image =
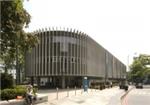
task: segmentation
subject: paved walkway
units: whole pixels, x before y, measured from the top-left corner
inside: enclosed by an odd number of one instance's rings
[[[58,92],[58,96],[57,98],[57,94],[56,90],[40,90],[39,92],[40,94],[44,94],[48,95],[48,102],[42,103],[37,105],[120,105],[120,97],[125,93],[124,90],[120,90],[118,87],[114,87],[112,88],[101,90],[89,89],[89,91],[87,92],[83,92],[83,90],[79,89],[75,91],[76,90],[70,90],[68,94],[67,91],[68,90],[62,90]]]

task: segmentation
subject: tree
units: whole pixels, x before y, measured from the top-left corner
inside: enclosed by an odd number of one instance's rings
[[[131,66],[131,71],[128,72],[128,76],[129,80],[133,81],[134,82],[142,82],[145,78],[150,76],[150,66],[149,68],[150,62],[150,55],[142,54],[138,57],[134,58],[134,60]]]
[[[1,5],[1,29],[0,33],[1,33],[0,41],[1,47],[0,58],[4,61],[5,71],[6,73],[8,69],[13,69],[11,68],[16,67],[17,73],[17,78],[19,81],[18,80],[18,84],[20,80],[19,74],[20,76],[20,68],[24,66],[24,62],[25,54],[26,51],[31,49],[34,45],[35,46],[38,41],[38,38],[33,34],[35,33],[28,33],[24,32],[23,28],[27,28],[30,21],[30,17],[31,18],[29,14],[23,7],[23,1],[21,0],[13,0],[11,1],[0,1]]]

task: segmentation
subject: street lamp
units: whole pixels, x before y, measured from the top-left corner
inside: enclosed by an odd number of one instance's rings
[[[129,67],[131,59],[130,61],[131,55],[132,57],[132,62],[134,57],[135,59],[137,57],[137,53],[136,52],[132,55],[128,54],[127,59],[127,71],[130,71],[130,65]]]
[[[127,70],[128,72],[130,68],[129,67],[129,54],[127,57]]]

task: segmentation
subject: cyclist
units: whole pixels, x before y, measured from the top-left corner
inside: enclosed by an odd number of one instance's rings
[[[30,83],[27,87],[26,96],[28,104],[29,102],[30,104],[31,105],[32,105],[34,96],[33,89],[33,87]]]

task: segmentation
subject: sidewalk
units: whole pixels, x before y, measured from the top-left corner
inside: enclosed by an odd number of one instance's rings
[[[75,92],[75,90],[69,91],[69,97],[67,96],[68,94],[67,95],[67,90],[60,90],[62,91],[58,93],[58,100],[57,97],[56,90],[43,90],[38,92],[41,94],[49,95],[48,96],[48,102],[42,103],[37,105],[119,105],[120,103],[120,97],[125,93],[124,90],[120,90],[118,87],[114,87],[112,88],[101,90],[89,89],[88,92],[82,92],[84,91],[80,89],[76,91],[76,95]]]

